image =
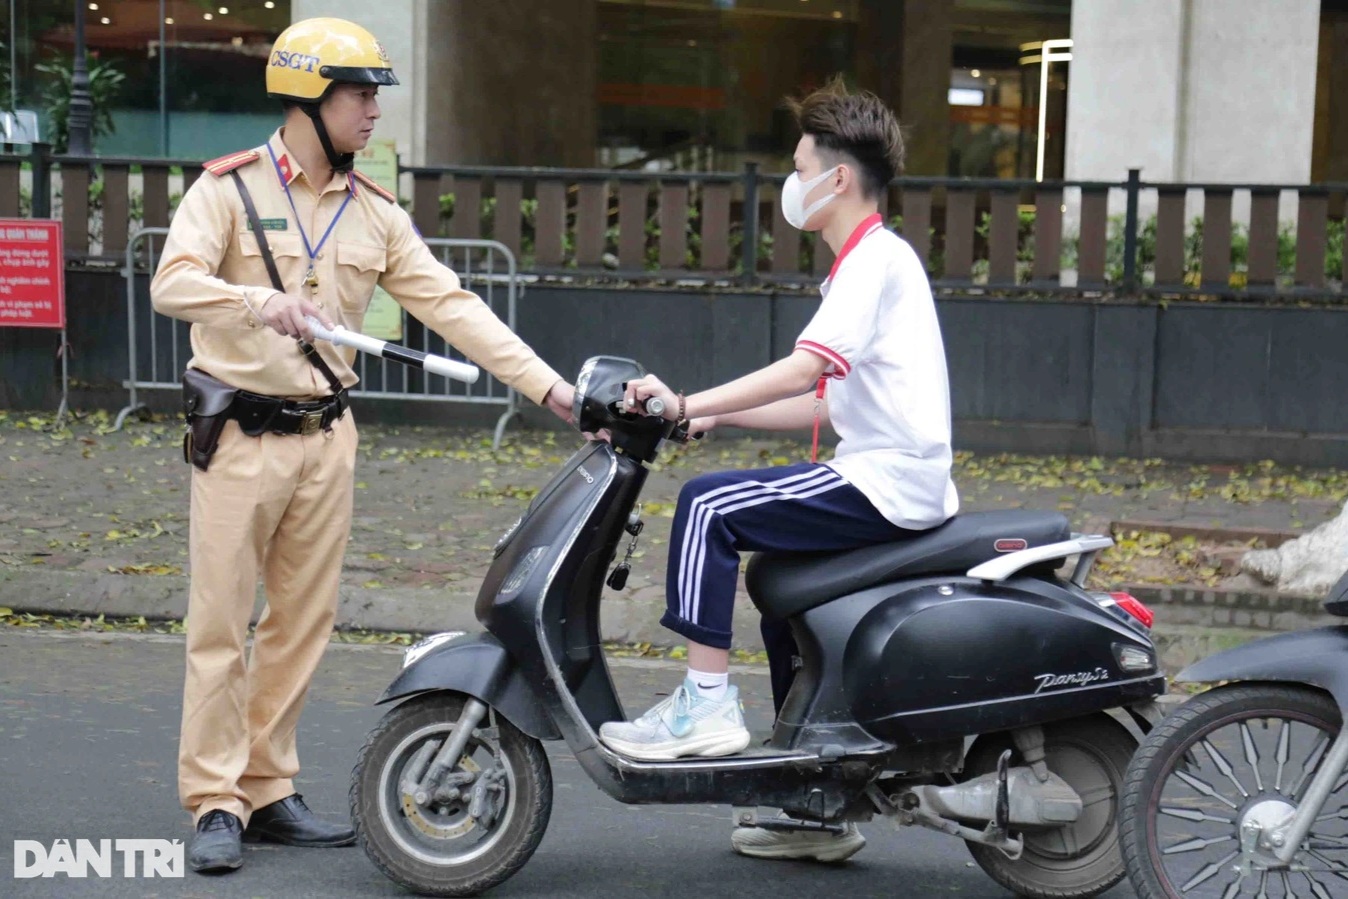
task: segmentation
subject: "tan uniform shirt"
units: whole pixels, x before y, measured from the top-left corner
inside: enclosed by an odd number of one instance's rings
[[[408,213],[363,182],[337,175],[319,193],[286,149],[279,129],[268,142],[281,166],[281,175],[264,147],[259,159],[237,168],[254,201],[287,293],[308,297],[334,322],[359,332],[376,283],[463,354],[540,405],[561,377],[518,338],[477,295],[462,288],[456,274],[438,261],[415,230]],[[191,323],[192,367],[200,368],[235,387],[265,395],[303,399],[331,394],[326,378],[300,353],[295,341],[264,325],[256,313],[275,292],[232,176],[206,173],[185,194],[175,214],[151,288],[153,306],[159,312]],[[313,263],[319,284],[311,288],[303,284],[310,262],[280,177],[285,177],[311,247],[316,247],[350,192],[352,198]],[[359,380],[352,366],[356,351],[317,340],[316,347],[344,385],[351,387]]]

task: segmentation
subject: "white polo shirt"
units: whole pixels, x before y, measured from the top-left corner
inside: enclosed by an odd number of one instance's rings
[[[958,494],[951,478],[952,452],[948,376],[941,334],[928,279],[922,263],[908,243],[885,228],[878,213],[861,223],[844,245],[822,287],[823,303],[795,345],[830,361],[826,393],[829,416],[840,441],[830,467],[861,491],[889,521],[902,528],[925,529],[940,525],[958,511]]]

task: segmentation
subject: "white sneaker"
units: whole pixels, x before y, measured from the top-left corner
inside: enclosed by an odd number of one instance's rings
[[[780,830],[757,827],[737,827],[732,834],[732,849],[741,855],[766,859],[811,860],[821,862],[841,862],[861,850],[867,844],[854,823],[848,823],[842,833],[825,830]]]
[[[745,725],[736,687],[728,687],[725,697],[719,701],[699,697],[695,685],[686,680],[672,695],[632,722],[609,722],[602,725],[599,734],[602,741],[612,749],[634,759],[655,761],[672,760],[688,756],[715,757],[735,754],[746,748],[751,738]]]

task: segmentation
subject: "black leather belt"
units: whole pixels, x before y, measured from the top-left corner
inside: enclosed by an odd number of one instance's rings
[[[284,434],[311,435],[321,430],[326,431],[343,416],[349,404],[346,390],[318,400],[301,402],[260,395],[240,390],[229,410],[229,417],[239,422],[241,430],[250,436],[257,436],[267,431]]]

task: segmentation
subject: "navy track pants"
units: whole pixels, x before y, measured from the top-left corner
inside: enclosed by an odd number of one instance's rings
[[[911,533],[890,523],[861,492],[825,464],[802,464],[757,470],[711,473],[689,480],[680,493],[674,521],[667,572],[667,609],[661,624],[696,642],[719,648],[730,648],[732,613],[742,551],[773,552],[843,550],[896,540]]]

